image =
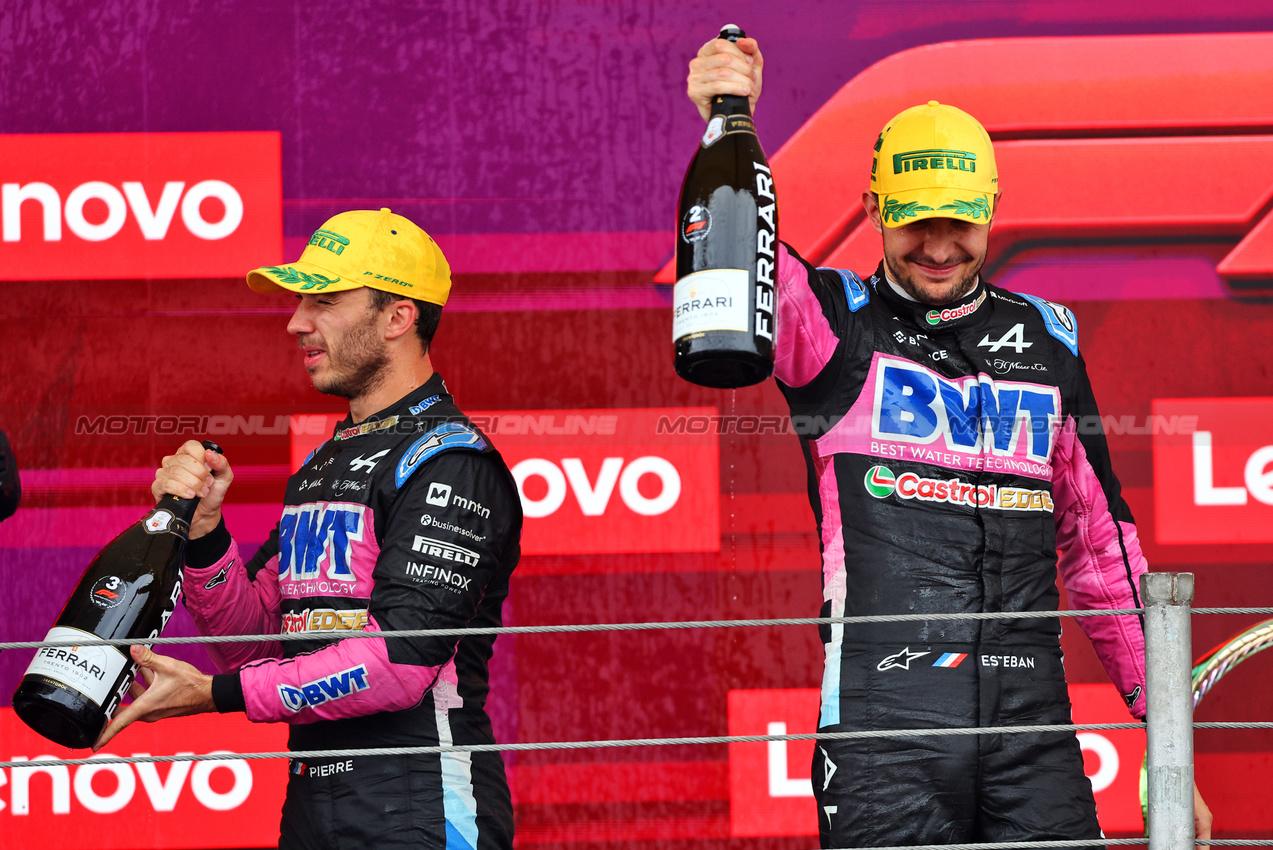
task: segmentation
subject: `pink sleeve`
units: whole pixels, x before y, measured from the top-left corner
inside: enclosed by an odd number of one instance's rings
[[[839,342],[822,310],[819,300],[810,285],[808,267],[789,252],[786,246],[780,243],[778,259],[778,285],[775,336],[775,377],[788,387],[801,387],[813,380],[829,362]]]
[[[1148,571],[1147,564],[1139,545],[1135,525],[1114,520],[1103,487],[1070,418],[1059,436],[1053,463],[1053,478],[1059,571],[1073,609],[1089,610],[1139,608],[1140,604],[1138,588],[1139,577]],[[1143,629],[1137,615],[1081,617],[1078,622],[1093,644],[1106,671],[1126,701],[1134,717],[1145,717],[1145,674]]]
[[[232,540],[226,552],[214,565],[202,568],[184,567],[183,599],[199,631],[202,635],[277,634],[280,630],[281,599],[277,583],[277,555],[269,559],[257,574],[258,581],[249,578],[236,541]],[[205,647],[220,672],[232,672],[248,662],[263,658],[277,657],[281,652],[281,643],[273,641],[244,643],[208,643]]]
[[[390,662],[384,638],[344,639],[318,651],[300,655],[294,658],[260,661],[242,668],[239,672],[248,720],[259,722],[285,721],[291,723],[304,723],[366,715],[381,711],[397,711],[415,706],[445,670],[454,679],[453,659],[438,668]],[[372,616],[366,629],[375,631],[381,628]]]

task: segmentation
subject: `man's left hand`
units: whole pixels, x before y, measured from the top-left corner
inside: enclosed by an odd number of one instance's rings
[[[132,658],[139,666],[144,683],[134,681],[129,692],[134,699],[129,705],[122,707],[104,729],[92,748],[96,753],[118,733],[135,721],[152,722],[166,718],[216,711],[211,692],[212,677],[185,662],[156,654],[144,645],[133,645],[130,650]]]

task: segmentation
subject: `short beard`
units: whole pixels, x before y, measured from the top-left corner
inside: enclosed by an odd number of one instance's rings
[[[348,399],[362,398],[377,389],[385,379],[384,373],[389,361],[386,344],[377,337],[375,315],[373,312],[371,318],[351,333],[345,341],[345,350],[341,352],[341,359],[352,363],[351,371],[334,375],[323,385],[316,378],[314,385],[319,392]]]
[[[957,282],[951,294],[943,298],[936,298],[923,292],[916,284],[913,275],[906,274],[886,252],[884,259],[888,271],[897,285],[918,302],[931,306],[941,306],[958,301],[974,289],[977,283],[979,271],[984,264],[984,256],[969,273]]]

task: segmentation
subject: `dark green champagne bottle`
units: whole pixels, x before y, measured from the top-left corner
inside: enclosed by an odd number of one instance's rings
[[[676,256],[677,281],[674,288],[674,366],[679,376],[703,386],[729,388],[759,383],[772,373],[778,237],[778,215],[772,175],[757,137],[746,96],[715,96],[707,128],[686,174],[681,191]],[[719,36],[734,42],[746,35],[735,25],[727,25]]]
[[[127,639],[142,643],[160,635],[172,613],[181,590],[182,570],[189,526],[200,499],[181,499],[166,494],[147,515],[108,543],[89,564],[45,640],[73,644],[39,649],[11,700],[16,714],[30,727],[52,742],[75,749],[92,745],[121,702],[136,674],[137,666],[130,658],[127,647],[73,645],[75,639]],[[220,452],[216,444],[205,442],[204,447]]]

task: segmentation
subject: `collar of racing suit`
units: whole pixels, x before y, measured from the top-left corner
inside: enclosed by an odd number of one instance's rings
[[[990,314],[987,283],[982,276],[973,290],[958,301],[937,307],[910,300],[895,291],[888,278],[882,261],[868,283],[876,293],[887,302],[896,314],[909,321],[917,328],[924,331],[939,331],[974,326],[983,321]]]
[[[391,404],[367,417],[363,422],[370,423],[381,421],[392,415],[419,415],[442,399],[450,399],[450,394],[440,373],[435,371],[425,383]],[[338,433],[353,426],[351,414],[347,414],[335,427],[335,432]]]

